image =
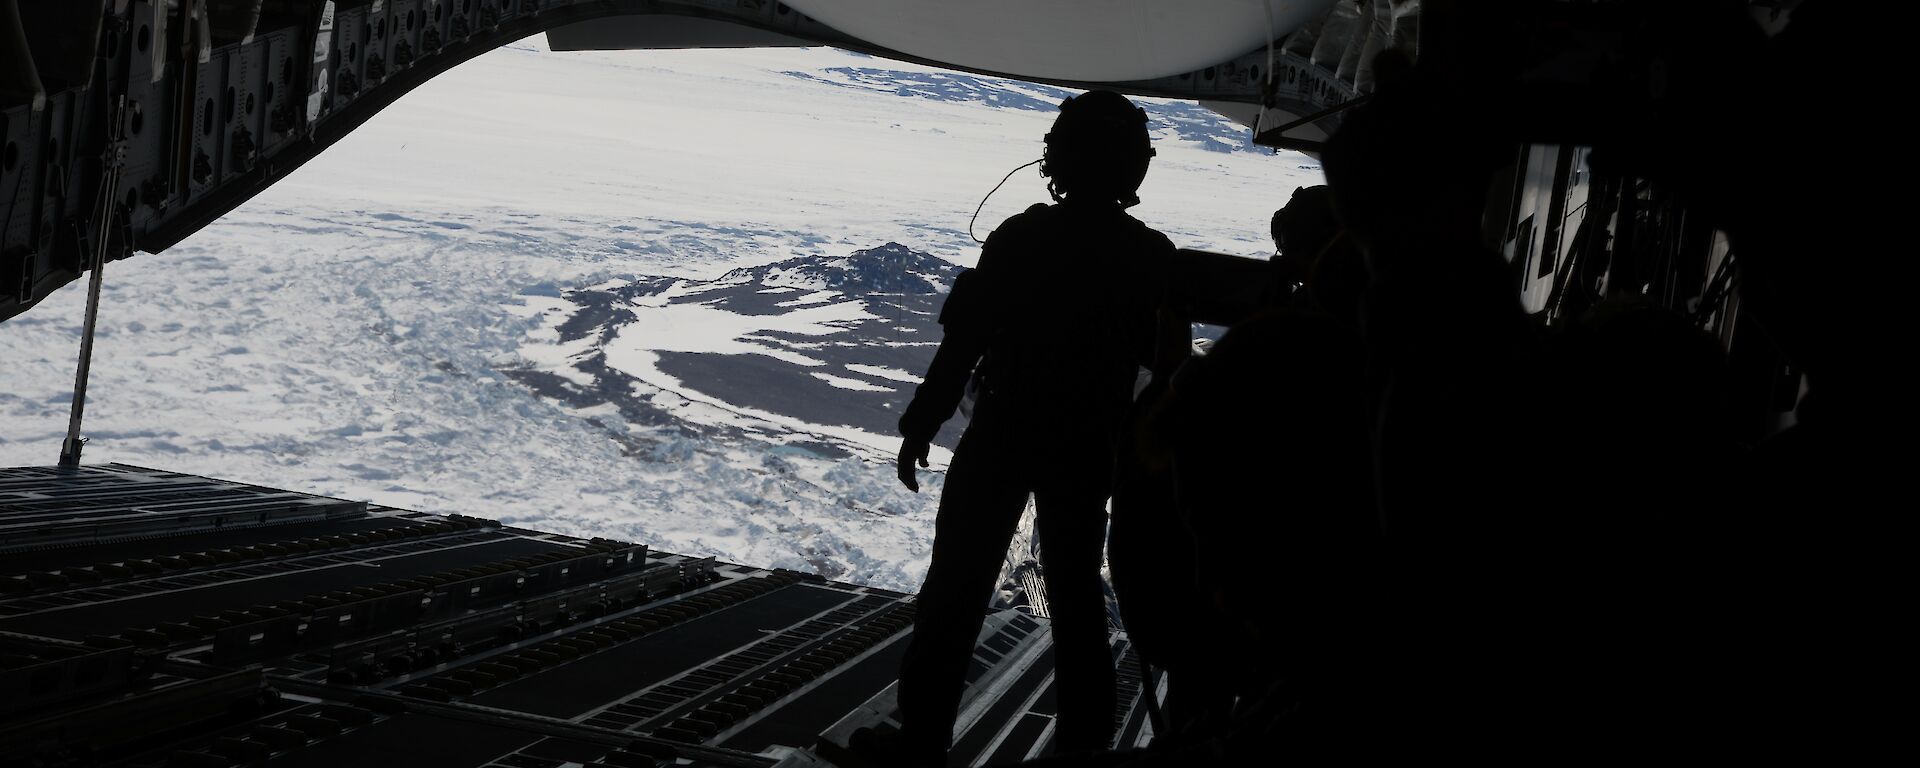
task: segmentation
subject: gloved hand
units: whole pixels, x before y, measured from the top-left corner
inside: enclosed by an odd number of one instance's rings
[[[898,476],[903,485],[909,490],[917,493],[919,489],[914,463],[916,459],[921,468],[929,467],[927,456],[931,447],[928,441],[908,438],[904,440],[898,456]]]

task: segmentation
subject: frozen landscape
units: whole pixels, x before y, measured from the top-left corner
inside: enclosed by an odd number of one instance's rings
[[[952,276],[979,253],[966,228],[975,204],[1007,170],[1035,158],[1064,89],[942,71],[828,49],[554,53],[537,37],[477,58],[410,94],[307,166],[177,247],[108,266],[87,416],[88,463],[122,462],[438,512],[461,513],[911,591],[926,568],[939,475],[912,494],[893,481],[891,424],[939,340],[933,316]],[[1245,129],[1190,103],[1148,101],[1159,153],[1134,214],[1184,246],[1258,257],[1271,251],[1266,221],[1296,187],[1321,181],[1311,158],[1249,146]],[[0,327],[0,466],[53,464],[64,434],[85,296],[82,280]],[[1044,180],[1028,168],[985,204],[976,233],[1045,198]]]

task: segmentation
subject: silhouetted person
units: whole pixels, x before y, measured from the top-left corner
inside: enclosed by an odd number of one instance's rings
[[[1308,281],[1323,253],[1339,234],[1326,186],[1298,188],[1270,222],[1276,253],[1267,266],[1271,282],[1261,310],[1234,325],[1209,357],[1187,360],[1175,380],[1188,382],[1176,392],[1148,390],[1142,398],[1157,397],[1145,429],[1157,460],[1137,462],[1116,493],[1108,560],[1127,629],[1143,662],[1167,671],[1166,735],[1187,735],[1222,724],[1238,696],[1261,695],[1274,679],[1248,670],[1268,666],[1244,639],[1248,614],[1261,610],[1244,598],[1233,615],[1215,598],[1234,585],[1218,570],[1220,533],[1241,524],[1250,540],[1259,540],[1282,519],[1292,524],[1323,517],[1346,517],[1371,527],[1371,498],[1360,385],[1359,340],[1351,318],[1344,329],[1306,314],[1313,306]],[[1189,527],[1189,515],[1214,527],[1213,547],[1199,547]],[[1287,544],[1327,553],[1337,543],[1291,533]],[[1339,403],[1318,395],[1326,390],[1304,384],[1336,377]],[[1325,353],[1335,346],[1345,357],[1336,364]],[[1285,458],[1310,454],[1322,461],[1292,462]],[[1335,503],[1324,489],[1343,488]],[[1272,580],[1241,573],[1262,585]],[[1166,468],[1178,464],[1178,481]]]
[[[1118,605],[1135,652],[1146,667],[1166,673],[1167,687],[1163,736],[1187,732],[1222,718],[1233,703],[1233,671],[1219,663],[1218,643],[1226,618],[1213,605],[1195,602],[1199,566],[1207,554],[1199,551],[1181,514],[1167,436],[1152,433],[1171,422],[1166,413],[1170,380],[1191,359],[1192,331],[1186,312],[1163,308],[1152,378],[1139,394],[1133,420],[1136,438],[1123,446],[1113,500],[1107,560]],[[1276,251],[1264,268],[1268,283],[1244,311],[1259,312],[1305,300],[1300,291],[1316,255],[1337,230],[1323,187],[1297,188],[1288,204],[1274,213],[1269,225]],[[1233,294],[1231,286],[1210,284],[1217,276],[1204,276],[1193,286],[1213,301]]]
[[[1480,230],[1486,187],[1500,149],[1470,135],[1473,131],[1441,118],[1445,96],[1408,83],[1402,91],[1378,93],[1373,103],[1355,109],[1328,144],[1323,158],[1335,209],[1370,274],[1362,318],[1370,352],[1379,420],[1376,441],[1381,510],[1388,530],[1456,535],[1469,526],[1502,530],[1504,511],[1489,506],[1488,486],[1514,471],[1489,454],[1476,455],[1465,447],[1502,453],[1517,424],[1511,417],[1525,393],[1510,391],[1511,383],[1533,353],[1537,342],[1502,257],[1485,246]]]
[[[1326,315],[1354,329],[1359,329],[1362,300],[1370,279],[1363,256],[1354,238],[1345,232],[1334,210],[1332,190],[1325,185],[1298,188],[1286,206],[1275,213],[1272,222],[1272,233],[1276,248],[1273,271],[1276,284],[1294,288],[1273,304]]]
[[[1363,257],[1351,238],[1340,232],[1332,238],[1311,267],[1305,289],[1307,296],[1305,304],[1311,311],[1322,313],[1355,330],[1361,327],[1362,301],[1370,279]]]
[[[1116,696],[1100,570],[1116,446],[1123,437],[1139,366],[1150,362],[1161,269],[1174,250],[1168,238],[1127,215],[1151,158],[1145,113],[1118,94],[1096,91],[1068,99],[1047,138],[1043,170],[1056,204],[1037,205],[1005,222],[989,237],[976,268],[959,278],[941,313],[945,335],[926,376],[901,420],[900,479],[917,491],[913,462],[924,464],[930,440],[954,409],[976,363],[982,369],[980,398],[949,466],[937,518],[932,562],[918,598],[915,628],[901,671],[899,701],[907,763],[938,763],[949,744],[965,673],[1008,542],[1030,494],[1034,499],[1055,645],[1058,751],[1099,750],[1110,745]]]
[[[1171,463],[1145,431],[1177,370],[1194,354],[1193,330],[1186,313],[1170,306],[1161,310],[1151,376],[1138,395],[1130,421],[1132,437],[1119,445],[1106,563],[1119,611],[1135,653],[1146,668],[1166,672],[1169,687],[1161,727],[1176,732],[1201,716],[1217,697],[1206,693],[1197,665],[1208,665],[1214,612],[1194,601],[1199,554],[1180,516]]]
[[[1379,533],[1372,502],[1363,379],[1364,355],[1357,333],[1326,316],[1285,308],[1266,312],[1232,327],[1207,357],[1194,360],[1174,379],[1175,463],[1183,511],[1201,552],[1200,593],[1228,618],[1229,627],[1212,649],[1220,664],[1233,672],[1233,694],[1252,700],[1282,682],[1300,701],[1318,701],[1351,683],[1352,656],[1370,636],[1360,619],[1378,610],[1371,585]]]
[[[1372,507],[1362,374],[1364,353],[1354,329],[1325,315],[1276,307],[1234,325],[1205,357],[1191,359],[1170,384],[1171,393],[1155,412],[1153,431],[1171,443],[1179,482],[1181,521],[1199,555],[1189,589],[1185,652],[1198,656],[1170,669],[1167,705],[1171,719],[1188,727],[1157,736],[1151,748],[1103,756],[1035,761],[1034,766],[1261,766],[1283,759],[1351,761],[1395,743],[1373,723],[1371,703],[1389,694],[1376,657],[1384,643],[1380,630],[1380,536]],[[1225,699],[1202,720],[1180,723],[1180,687]]]
[[[1889,209],[1904,197],[1861,188],[1859,178],[1882,167],[1896,140],[1898,100],[1886,95],[1892,47],[1859,45],[1856,20],[1842,3],[1799,3],[1789,8],[1785,28],[1769,38],[1733,9],[1700,27],[1677,29],[1668,81],[1674,110],[1646,126],[1649,135],[1596,149],[1595,165],[1667,183],[1690,201],[1689,216],[1728,233],[1739,298],[1735,339],[1758,330],[1806,382],[1791,424],[1758,444],[1745,470],[1723,477],[1724,499],[1712,507],[1720,532],[1702,558],[1715,570],[1707,589],[1716,597],[1701,610],[1719,631],[1706,639],[1716,650],[1694,676],[1712,691],[1694,724],[1714,744],[1752,745],[1728,756],[1798,762],[1860,762],[1898,743],[1906,730],[1889,699],[1911,652],[1895,606],[1910,601],[1905,507],[1913,434],[1907,332],[1911,302],[1892,293],[1911,281],[1897,277],[1903,214]],[[1778,145],[1747,127],[1778,113],[1784,94],[1811,92],[1855,107],[1830,133],[1817,162],[1770,161]],[[1834,80],[1819,63],[1842,60],[1860,76]]]
[[[1332,210],[1330,193],[1325,185],[1297,188],[1285,206],[1275,212],[1271,220],[1270,229],[1276,252],[1271,262],[1274,285],[1269,304],[1284,306],[1301,305],[1308,296],[1303,292],[1322,253],[1339,234],[1340,228]]]
[[[1548,462],[1539,468],[1552,485],[1540,508],[1539,540],[1553,550],[1554,569],[1529,571],[1529,577],[1553,585],[1553,604],[1576,612],[1577,630],[1562,636],[1563,658],[1585,659],[1555,670],[1566,691],[1556,706],[1573,720],[1591,723],[1594,732],[1613,733],[1603,754],[1628,755],[1652,745],[1699,738],[1702,696],[1718,695],[1720,685],[1702,685],[1701,673],[1724,648],[1705,638],[1718,631],[1707,607],[1722,600],[1720,583],[1728,575],[1718,559],[1727,522],[1725,487],[1741,451],[1732,437],[1728,407],[1729,374],[1719,341],[1685,317],[1636,294],[1601,301],[1552,339],[1543,380],[1555,383],[1550,426],[1531,442]],[[1627,711],[1634,726],[1616,731]]]
[[[1564,428],[1554,461],[1563,466],[1553,473],[1558,484],[1575,484],[1583,490],[1562,502],[1566,511],[1583,516],[1572,525],[1613,538],[1632,538],[1645,545],[1644,532],[1653,526],[1676,533],[1706,524],[1736,452],[1728,406],[1729,374],[1720,342],[1682,316],[1638,295],[1603,300],[1552,341],[1552,374],[1563,388],[1556,416]]]
[[[1369,104],[1352,109],[1322,156],[1335,208],[1370,277],[1359,315],[1367,349],[1367,391],[1379,520],[1388,550],[1389,650],[1378,657],[1395,681],[1393,695],[1380,699],[1372,718],[1387,725],[1401,744],[1422,744],[1428,756],[1525,752],[1554,739],[1554,729],[1575,726],[1528,704],[1558,694],[1557,681],[1538,674],[1537,667],[1552,660],[1569,611],[1541,570],[1551,568],[1555,540],[1542,527],[1553,522],[1530,440],[1537,342],[1503,258],[1486,247],[1480,228],[1489,176],[1508,150],[1446,114],[1447,95],[1424,83],[1383,84]]]

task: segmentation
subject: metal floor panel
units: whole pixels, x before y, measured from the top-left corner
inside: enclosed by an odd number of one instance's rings
[[[83,639],[89,635],[110,633],[127,628],[142,628],[205,614],[364,586],[466,566],[565,549],[562,545],[503,535],[494,542],[273,576],[57,609],[0,620],[0,630],[70,639]]]
[[[512,752],[542,739],[538,734],[507,729],[483,723],[409,713],[362,728],[355,729],[335,738],[276,756],[270,763],[278,768],[345,768],[351,766],[411,766],[419,768],[462,768],[485,765],[494,758]]]
[[[753,752],[763,751],[775,745],[810,746],[820,732],[894,682],[897,678],[907,644],[903,636],[880,651],[869,656],[739,732],[721,742],[721,746]]]
[[[0,468],[0,552],[92,545],[131,539],[262,525],[365,516],[368,504],[154,470],[115,464],[74,468]]]
[[[11,633],[16,663],[2,671],[20,712],[54,712],[62,721],[29,733],[0,723],[0,754],[51,757],[83,748],[103,766],[400,765],[457,768],[554,768],[565,765],[824,766],[815,746],[861,723],[887,722],[915,606],[907,596],[807,576],[648,551],[642,546],[501,527],[487,520],[420,513],[137,467],[112,465],[73,470],[0,468],[0,632]],[[1051,734],[1051,640],[1044,621],[1002,611],[990,616],[970,667],[956,756],[969,762],[1023,757],[1045,746]],[[1121,677],[1123,734],[1143,731],[1136,661]],[[160,687],[136,682],[154,673],[176,682]],[[96,674],[97,659],[112,663],[109,675]],[[87,734],[70,745],[59,734]]]
[[[684,671],[854,598],[847,593],[794,585],[673,627],[671,631],[650,635],[475,697],[473,703],[555,717],[571,718],[634,693]]]
[[[194,551],[245,546],[320,535],[335,535],[386,529],[418,523],[400,516],[370,516],[356,519],[328,520],[229,529],[173,536],[147,538],[70,548],[22,551],[0,555],[0,575],[122,561]]]

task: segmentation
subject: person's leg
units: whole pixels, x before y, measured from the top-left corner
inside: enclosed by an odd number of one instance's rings
[[[964,435],[948,471],[939,508],[931,564],[917,600],[914,630],[901,667],[898,700],[907,745],[918,754],[942,754],[949,746],[967,666],[984,619],[989,599],[1029,492],[1014,457],[1016,450],[977,426]]]
[[[1116,706],[1114,663],[1109,643],[1109,623],[1100,571],[1106,533],[1106,479],[1103,467],[1081,470],[1096,473],[1097,481],[1077,477],[1068,483],[1049,483],[1036,493],[1038,534],[1055,650],[1055,688],[1058,716],[1054,745],[1057,753],[1081,752],[1110,749]]]

